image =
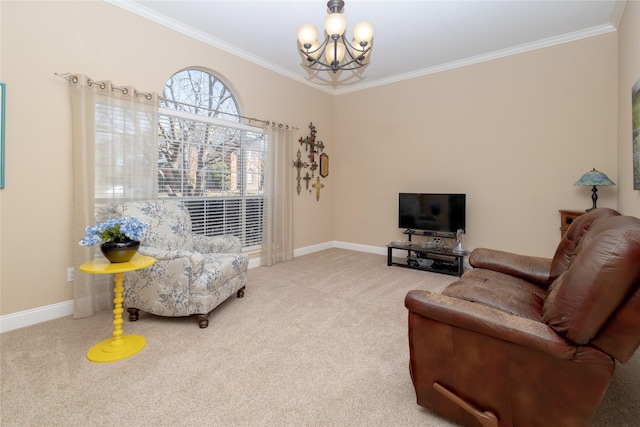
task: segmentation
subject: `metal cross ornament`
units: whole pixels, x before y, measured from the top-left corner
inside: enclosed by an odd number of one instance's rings
[[[293,162],[293,168],[294,166],[297,170],[297,192],[299,196],[301,192],[301,169],[308,167],[309,165],[301,160],[301,153],[300,149],[298,149],[297,154],[297,160]]]
[[[316,182],[313,186],[316,190],[316,200],[319,201],[320,195],[320,189],[324,187],[324,183],[323,185],[320,181],[320,177],[317,177]]]

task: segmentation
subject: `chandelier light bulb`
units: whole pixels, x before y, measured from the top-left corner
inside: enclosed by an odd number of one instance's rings
[[[330,36],[335,36],[333,35],[341,36],[345,32],[346,26],[346,17],[341,13],[331,13],[326,16],[324,21],[326,33]]]
[[[337,51],[337,57],[334,56],[335,51],[334,50],[334,43],[329,43],[326,48],[325,57],[330,64],[336,61],[341,62],[344,57],[346,51],[343,43],[339,42],[335,42],[335,46]]]
[[[306,44],[312,44],[317,41],[318,31],[314,25],[310,24],[299,25],[297,32],[298,40],[303,47]]]
[[[368,44],[370,44],[373,37],[373,24],[370,22],[363,21],[365,22],[360,22],[354,25],[353,30],[353,36],[355,41],[361,46],[359,42],[365,42]]]

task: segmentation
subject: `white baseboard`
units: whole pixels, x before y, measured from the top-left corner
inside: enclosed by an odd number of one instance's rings
[[[6,315],[0,317],[0,333],[28,326],[62,317],[68,316],[73,314],[73,301],[67,301],[59,303],[45,306]],[[306,255],[323,250],[333,248],[337,248],[384,255],[387,253],[386,247],[380,247],[337,241],[332,241],[297,249],[294,252],[294,257]],[[254,258],[249,261],[249,268],[255,268],[260,266],[260,258]]]
[[[297,257],[328,249],[333,248],[334,246],[331,241],[319,244],[305,247],[294,250],[294,258]]]
[[[356,251],[376,254],[381,255],[387,255],[387,247],[381,247],[366,245],[338,241],[334,241],[332,247],[350,250]]]
[[[248,268],[249,269],[255,268],[260,266],[261,260],[261,258],[259,257],[257,258],[249,259]]]
[[[73,301],[66,301],[63,302],[6,315],[0,317],[0,333],[12,330],[63,317],[68,316],[73,314]]]

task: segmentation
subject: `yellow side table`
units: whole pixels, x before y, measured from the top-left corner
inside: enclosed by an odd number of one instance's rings
[[[97,362],[111,362],[123,359],[137,353],[143,349],[146,344],[145,338],[139,335],[123,335],[122,328],[123,321],[122,316],[123,310],[122,306],[123,298],[123,273],[138,270],[149,267],[155,263],[155,258],[149,256],[135,255],[129,262],[119,263],[112,263],[104,259],[93,260],[82,264],[79,268],[82,272],[93,274],[110,274],[115,273],[115,287],[114,292],[115,296],[114,300],[115,308],[113,312],[114,316],[114,326],[113,337],[105,340],[93,346],[87,353],[87,357],[90,361]]]

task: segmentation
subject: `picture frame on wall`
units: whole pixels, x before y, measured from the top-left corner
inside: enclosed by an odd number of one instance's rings
[[[632,89],[632,138],[633,160],[633,170],[634,190],[640,190],[640,79],[638,79]]]
[[[5,184],[5,121],[6,99],[6,84],[0,81],[0,189],[4,188]]]

